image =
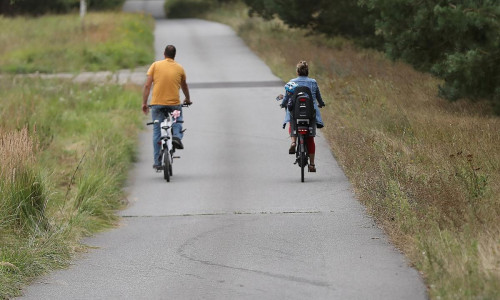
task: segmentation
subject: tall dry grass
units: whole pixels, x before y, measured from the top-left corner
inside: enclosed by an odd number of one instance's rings
[[[310,65],[310,76],[317,79],[327,106],[321,111],[326,127],[320,133],[328,139],[334,154],[355,188],[356,194],[389,235],[395,245],[403,250],[412,263],[423,273],[431,298],[458,299],[495,299],[500,292],[500,118],[491,114],[491,109],[486,102],[472,102],[464,100],[452,103],[437,97],[440,81],[428,74],[419,73],[404,63],[388,61],[380,52],[358,48],[350,41],[340,38],[329,38],[287,28],[278,20],[267,22],[257,18],[247,18],[245,7],[239,6],[233,14],[227,11],[214,13],[209,18],[230,24],[253,50],[270,66],[274,73],[285,81],[295,77],[295,65],[300,60],[307,60]]]
[[[29,133],[27,128],[25,127],[18,131],[9,131],[5,132],[0,129],[0,232],[5,234],[4,230],[23,230],[27,232],[47,226],[45,212],[47,198],[41,181],[35,165],[38,145]]]
[[[16,177],[16,173],[28,166],[32,165],[35,161],[35,156],[38,146],[29,134],[28,129],[25,127],[19,131],[3,131],[0,127],[0,179],[6,181],[14,181]]]

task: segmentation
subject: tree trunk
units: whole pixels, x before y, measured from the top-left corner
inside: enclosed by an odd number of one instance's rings
[[[84,23],[84,19],[87,9],[86,0],[80,0],[80,12],[81,26],[83,31],[85,28]]]

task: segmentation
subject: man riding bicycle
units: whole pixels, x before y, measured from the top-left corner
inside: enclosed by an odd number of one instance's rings
[[[166,113],[176,110],[180,111],[180,115],[172,126],[173,132],[173,138],[172,143],[176,149],[183,149],[182,139],[183,135],[182,130],[182,107],[180,99],[179,89],[181,88],[185,97],[184,104],[191,105],[189,90],[186,80],[185,72],[182,66],[174,61],[176,53],[176,48],[172,45],[167,45],[164,51],[164,60],[154,62],[147,71],[147,79],[143,91],[142,112],[147,115],[150,107],[153,121],[158,119],[159,123],[154,124],[153,131],[154,163],[153,168],[158,169],[162,168],[159,156],[160,152],[160,145],[161,131],[160,124],[166,117]],[[148,99],[151,89],[153,87],[152,97],[150,105],[147,104]]]

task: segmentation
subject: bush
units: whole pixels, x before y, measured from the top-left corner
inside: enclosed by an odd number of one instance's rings
[[[250,8],[249,15],[258,14],[266,19],[270,19],[277,15],[290,27],[303,28],[326,34],[330,36],[339,35],[358,39],[371,46],[382,43],[376,41],[375,30],[375,22],[373,18],[372,8],[358,5],[357,1],[347,0],[323,0],[311,2],[306,4],[301,0],[283,0],[279,1],[261,0],[243,0]]]
[[[493,62],[499,58],[500,54],[480,52],[478,48],[462,53],[458,52],[446,55],[442,61],[433,66],[432,71],[445,79],[445,85],[440,87],[440,95],[451,100],[455,100],[467,95],[472,98],[485,98],[490,97],[494,100],[499,101],[500,97],[500,73],[497,65]]]
[[[17,15],[21,14],[34,15],[42,15],[48,13],[66,13],[79,8],[80,0],[46,0],[42,1],[38,0],[0,0],[0,15]],[[121,8],[125,0],[86,0],[89,10],[105,10]]]
[[[384,38],[386,52],[393,59],[402,59],[423,71],[430,71],[444,79],[445,83],[440,89],[440,94],[451,100],[466,97],[474,99],[481,98],[488,98],[499,105],[500,97],[500,68],[497,67],[500,59],[500,7],[497,0],[478,1],[474,0],[464,0],[453,3],[447,0],[429,0],[416,2],[411,0],[367,0],[362,2],[378,12],[376,27]]]
[[[200,18],[205,16],[205,14],[211,10],[216,9],[220,5],[222,5],[239,2],[239,0],[170,0],[165,2],[164,7],[165,15],[169,18]]]
[[[125,0],[87,0],[89,9],[96,10],[101,10],[118,9],[122,8],[123,4],[124,4]]]
[[[32,15],[40,15],[45,14],[50,12],[55,13],[62,13],[67,12],[72,9],[78,7],[79,4],[78,0],[47,0],[43,1],[37,0],[0,0],[0,14],[11,15],[25,14]]]
[[[165,2],[164,6],[165,14],[168,18],[192,18],[201,17],[208,11],[212,8],[214,3],[213,1],[193,0],[171,0]]]

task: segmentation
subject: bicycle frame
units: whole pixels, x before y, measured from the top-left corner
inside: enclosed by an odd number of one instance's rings
[[[160,155],[163,156],[163,163],[164,167],[168,167],[169,175],[172,175],[171,167],[173,162],[173,154],[175,150],[172,144],[172,139],[173,135],[172,130],[172,126],[174,122],[171,120],[173,119],[171,113],[167,113],[167,115],[163,122],[160,123],[161,135],[160,139],[161,143],[161,148]],[[164,178],[168,181],[170,179]],[[164,160],[169,160],[167,165],[167,161]],[[160,156],[160,162],[162,159]],[[164,155],[166,153],[169,155]]]
[[[173,176],[172,167],[175,149],[172,144],[173,130],[173,126],[172,126],[175,121],[173,117],[171,112],[167,112],[164,120],[160,123],[159,120],[155,120],[152,122],[147,123],[147,125],[160,124],[160,138],[159,142],[160,146],[160,151],[158,160],[160,161],[163,171],[164,175],[164,179],[168,182],[170,181],[170,176]],[[161,172],[161,169],[156,170]]]
[[[180,111],[176,110],[172,111],[167,110],[164,111],[165,119],[160,123],[159,120],[155,120],[152,122],[147,123],[147,125],[160,124],[160,138],[159,142],[160,146],[160,151],[158,159],[161,164],[162,169],[157,169],[157,172],[161,171],[163,168],[164,178],[168,183],[170,180],[170,178],[173,174],[172,166],[173,164],[174,158],[181,158],[178,156],[174,156],[175,151],[175,147],[173,145],[173,123],[183,123],[183,120],[177,121],[176,119],[179,115],[175,113]],[[191,104],[182,104],[182,107],[187,107]],[[182,133],[185,129],[181,131]]]

